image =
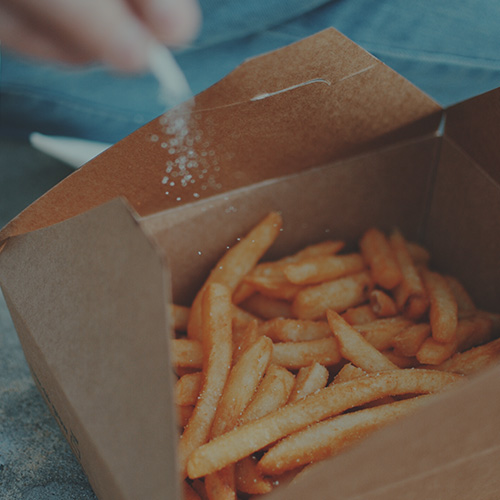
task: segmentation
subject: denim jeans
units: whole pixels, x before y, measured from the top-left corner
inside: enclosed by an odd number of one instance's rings
[[[500,3],[495,0],[352,0],[201,0],[204,22],[201,34],[193,45],[175,55],[196,94],[220,79],[247,58],[278,48],[328,27],[333,26],[408,79],[444,106],[500,86]],[[152,75],[128,76],[115,74],[97,65],[78,69],[30,61],[3,50],[1,59],[0,116],[0,133],[5,136],[25,137],[31,132],[70,136],[114,143],[164,111],[163,105],[157,100],[158,86]]]

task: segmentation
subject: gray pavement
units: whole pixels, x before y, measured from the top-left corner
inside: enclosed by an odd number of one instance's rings
[[[0,500],[96,500],[88,481],[34,384],[3,297],[0,292]],[[69,167],[33,149],[24,142],[0,140],[0,227],[4,225],[24,208],[72,171]]]

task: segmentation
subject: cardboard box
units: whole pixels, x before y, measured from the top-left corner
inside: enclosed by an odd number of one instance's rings
[[[500,185],[498,136],[500,91],[494,91],[444,110],[414,86],[332,29],[293,45],[246,62],[226,78],[194,99],[189,126],[193,134],[182,138],[188,148],[182,152],[171,131],[180,113],[173,113],[149,123],[71,175],[18,216],[1,232],[0,281],[35,381],[101,500],[180,498],[175,455],[177,432],[172,402],[172,371],[169,365],[169,320],[167,307],[172,295],[177,303],[188,304],[221,253],[271,210],[282,211],[286,227],[268,256],[272,258],[331,236],[354,242],[372,224],[386,230],[398,225],[408,238],[422,241],[431,251],[435,267],[461,278],[481,308],[500,312]],[[369,499],[494,499],[500,490],[499,458],[500,366],[495,366],[435,398],[430,406],[379,432],[342,455],[315,466],[290,488],[276,489],[271,498],[301,499],[313,492],[316,498]],[[197,161],[187,170],[186,161]]]

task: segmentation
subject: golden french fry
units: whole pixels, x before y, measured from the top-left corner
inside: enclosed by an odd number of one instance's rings
[[[455,338],[451,341],[446,343],[436,341],[433,337],[428,337],[422,344],[416,355],[416,357],[420,363],[430,365],[439,365],[449,358],[458,351],[461,352],[490,340],[492,332],[492,324],[490,319],[486,315],[479,314],[474,317],[459,320]]]
[[[289,264],[283,268],[283,272],[286,278],[292,283],[299,285],[304,285],[315,284],[327,281],[331,281],[335,279],[360,272],[365,269],[365,263],[360,254],[350,254],[346,255],[321,256],[300,261],[296,263]]]
[[[335,311],[329,310],[327,313],[327,318],[330,328],[337,339],[340,351],[343,357],[368,373],[372,373],[387,370],[397,370],[398,368],[376,349],[359,333],[350,325]]]
[[[257,292],[240,304],[245,310],[258,317],[264,319],[270,319],[280,317],[288,318],[293,317],[290,302],[284,300],[266,297],[258,293]]]
[[[187,329],[187,325],[190,312],[190,307],[182,306],[174,304],[169,304],[169,311],[170,317],[173,321],[173,327],[175,331],[185,332]]]
[[[430,260],[430,254],[426,248],[415,242],[407,241],[406,244],[408,250],[413,261],[416,266],[427,266]]]
[[[183,483],[183,496],[184,500],[201,500],[200,496],[199,496],[193,488],[185,481]]]
[[[283,439],[269,450],[258,463],[258,469],[265,475],[279,474],[297,467],[316,462],[337,454],[374,431],[413,411],[424,404],[430,396],[418,397],[361,410],[342,415],[314,424],[303,430],[290,435]]]
[[[178,424],[182,429],[186,426],[188,422],[191,417],[194,410],[194,406],[177,406],[177,414]]]
[[[175,401],[178,406],[194,406],[198,397],[201,385],[202,376],[202,372],[195,372],[186,374],[179,378],[175,386]]]
[[[252,495],[259,495],[268,493],[272,490],[273,486],[271,481],[263,476],[257,469],[257,459],[251,456],[244,458],[236,463],[235,478],[236,476],[236,490],[240,492]]]
[[[232,317],[231,310],[231,295],[229,290],[226,286],[216,283],[211,283],[206,287],[202,297],[201,312],[203,329],[202,342],[204,357],[200,394],[191,417],[181,437],[178,448],[179,466],[181,477],[185,477],[188,458],[193,451],[208,440],[216,409],[230,370],[232,351],[231,328]]]
[[[335,384],[349,381],[362,376],[367,375],[367,372],[356,366],[351,363],[346,363],[342,368],[336,375],[333,382]]]
[[[436,369],[448,371],[465,375],[470,375],[500,360],[500,339],[497,339],[480,346],[472,348],[462,353],[457,353],[443,363],[435,367]]]
[[[209,500],[208,497],[205,486],[204,481],[201,479],[197,479],[192,481],[191,482],[191,486],[194,491],[198,494],[201,500]]]
[[[421,367],[421,365],[415,357],[407,357],[395,352],[394,350],[386,350],[381,353],[387,358],[387,359],[397,366],[402,369]]]
[[[294,403],[290,403],[266,416],[238,427],[201,446],[189,456],[188,473],[190,478],[197,478],[221,469],[249,455],[290,434],[331,416],[338,415],[346,410],[389,395],[420,394],[436,392],[461,379],[459,375],[441,371],[415,369],[413,370],[394,370],[377,374],[372,374],[339,384],[333,384]]]
[[[317,362],[325,366],[330,366],[338,363],[341,359],[338,343],[332,335],[328,338],[301,342],[292,342],[274,343],[272,361],[276,364],[293,370],[308,366],[315,362]]]
[[[259,334],[268,336],[275,342],[295,342],[321,339],[327,337],[331,337],[331,331],[326,321],[301,320],[286,318],[275,318],[261,323],[258,328]]]
[[[283,273],[282,273],[277,277],[249,275],[244,278],[244,283],[248,284],[255,291],[267,297],[291,301],[303,287],[299,285],[294,284],[287,280]]]
[[[399,334],[403,330],[413,324],[413,322],[401,316],[397,316],[389,318],[383,318],[377,319],[369,323],[365,323],[358,325],[353,325],[353,328],[359,333],[375,348],[380,351],[386,350],[392,346],[392,342],[395,336]]]
[[[397,306],[401,312],[406,309],[407,315],[412,319],[418,319],[426,312],[429,305],[428,297],[420,276],[409,251],[406,240],[400,232],[395,229],[390,236],[390,244],[393,251],[402,274],[402,281],[397,287],[394,292]]]
[[[326,309],[332,309],[340,313],[351,307],[361,304],[366,301],[371,284],[371,280],[370,275],[366,272],[360,273],[317,285],[307,287],[299,292],[296,296],[292,304],[292,314],[299,319],[308,319],[312,320],[324,318]]]
[[[421,323],[419,324],[414,324],[403,330],[395,336],[392,342],[392,345],[396,354],[408,357],[412,357],[416,355],[422,344],[431,334],[431,329],[429,324],[425,323]]]
[[[238,421],[238,426],[260,418],[283,406],[288,400],[295,382],[295,376],[285,368],[271,363],[254,397]]]
[[[258,320],[252,320],[246,327],[242,328],[235,328],[233,323],[233,365],[239,360],[241,356],[253,343],[257,341],[259,336],[258,327]]]
[[[175,368],[186,368],[201,369],[203,361],[203,352],[201,342],[183,338],[171,339],[172,363]]]
[[[290,403],[299,400],[316,391],[325,387],[328,381],[329,373],[326,367],[317,362],[309,366],[301,368],[296,376],[295,385],[288,401]]]
[[[377,289],[370,292],[369,297],[370,304],[373,310],[377,316],[382,318],[386,317],[390,317],[394,316],[398,314],[398,309],[395,303],[391,297],[381,290]]]
[[[234,464],[231,464],[226,467],[211,474],[207,475],[204,479],[205,489],[209,500],[236,500],[236,493],[235,470]]]
[[[338,252],[343,248],[344,242],[328,240],[320,243],[311,245],[306,247],[295,254],[287,256],[277,261],[261,263],[255,266],[248,276],[250,278],[255,276],[260,277],[266,277],[272,280],[282,281],[283,277],[283,268],[287,265],[305,259],[323,255],[330,255]],[[239,304],[253,294],[255,290],[249,282],[242,282],[237,288],[233,295],[233,302]]]
[[[462,284],[457,278],[450,276],[445,276],[445,280],[446,280],[454,296],[457,303],[458,312],[461,317],[466,317],[477,312],[476,307],[471,297],[465,288]]]
[[[352,307],[347,309],[342,315],[342,316],[349,324],[354,325],[358,325],[371,322],[377,319],[378,317],[374,312],[372,307],[368,304],[364,304],[356,307]]]
[[[233,428],[236,424],[238,419],[249,403],[265,372],[270,362],[273,351],[273,346],[272,342],[269,338],[262,336],[255,342],[243,353],[238,361],[231,370],[228,377],[221,397],[218,404],[211,430],[211,437],[215,437]]]
[[[194,299],[189,318],[187,331],[190,338],[197,339],[201,338],[201,297],[206,286],[211,283],[220,283],[228,287],[232,295],[241,281],[256,264],[276,239],[282,227],[282,218],[277,212],[271,212],[244,237],[235,245],[227,251],[212,270],[205,283]]]
[[[234,329],[243,329],[247,327],[249,323],[255,320],[259,319],[254,315],[233,304],[232,309],[232,324]]]
[[[386,237],[382,232],[375,228],[371,228],[365,232],[361,239],[359,244],[363,257],[370,268],[374,282],[386,289],[392,289],[401,283],[403,277],[397,261]]]
[[[457,333],[458,311],[457,303],[449,286],[445,278],[439,274],[422,268],[422,275],[424,280],[424,284],[430,300],[430,309],[429,316],[432,336],[437,342],[448,343],[454,341]]]

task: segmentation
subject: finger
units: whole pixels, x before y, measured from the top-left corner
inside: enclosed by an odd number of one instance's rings
[[[166,44],[172,46],[184,46],[190,42],[195,38],[199,31],[201,23],[201,11],[197,0],[128,0],[134,11],[160,40]]]
[[[62,43],[57,37],[51,36],[49,38],[45,32],[41,31],[28,20],[2,5],[0,8],[0,26],[1,40],[3,45],[17,52],[29,57],[71,64],[82,64],[90,61],[87,54],[83,53],[77,48],[67,43]]]
[[[59,42],[62,46],[76,47],[91,60],[99,60],[118,69],[128,71],[139,71],[147,68],[147,52],[151,42],[152,36],[128,5],[120,0],[87,0],[83,3],[79,0],[47,0],[40,2],[29,0],[4,0],[14,13],[27,20],[39,33],[43,33],[47,38]]]

